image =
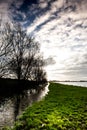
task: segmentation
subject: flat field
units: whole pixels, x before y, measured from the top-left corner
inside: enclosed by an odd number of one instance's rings
[[[12,129],[13,130],[87,130],[87,88],[83,87],[79,87],[70,85],[66,85],[55,83],[50,83],[49,88],[49,92],[47,96],[41,101],[33,104],[32,106],[27,108],[23,114],[24,115],[21,115],[18,121],[17,121]]]

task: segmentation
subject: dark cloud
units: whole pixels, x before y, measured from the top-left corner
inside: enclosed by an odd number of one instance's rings
[[[16,20],[16,18],[21,21],[23,20],[22,17],[22,13],[25,13],[26,17],[25,16],[25,20],[30,20],[28,21],[32,22],[39,16],[45,15],[44,14],[52,9],[52,6],[55,2],[59,4],[58,2],[60,1],[56,0],[48,0],[43,2],[40,0],[21,0],[19,1],[15,0],[0,0],[1,5],[3,3],[5,4],[6,3],[10,4],[8,3],[11,3],[11,5],[9,5],[10,10],[11,8],[12,14],[14,19]],[[58,8],[56,10],[53,14],[50,15],[58,16],[59,13],[63,11],[67,12],[68,11],[77,11],[75,10],[79,7],[77,6],[81,6],[86,3],[86,0],[65,0],[62,5]],[[42,9],[40,5],[42,5],[44,3],[46,3],[47,6],[43,8]],[[20,15],[16,12],[22,12]],[[19,17],[21,18],[18,18]],[[48,20],[49,22],[49,19]]]
[[[60,3],[59,1],[61,0],[46,0],[48,1],[42,0],[44,1],[40,0],[19,0],[21,1],[14,0],[10,1],[12,0],[1,0],[0,2],[3,3],[12,3],[9,6],[9,10],[11,11],[12,15],[11,15],[13,19],[17,21],[22,22],[26,21],[26,24],[23,26],[31,25],[37,17],[44,16],[46,13],[51,11],[52,9],[53,4],[56,2],[56,6],[58,6],[55,11],[50,14],[51,15],[50,18],[49,18],[43,22],[38,25],[35,30],[39,29],[40,28],[44,25],[51,21],[52,19],[56,19],[56,16],[58,20],[61,16],[60,15],[61,12],[65,12],[66,13],[70,11],[72,12],[73,11],[75,12],[79,5],[80,7],[86,0],[82,0],[85,1],[83,2],[80,0],[65,0],[64,3],[63,1],[61,5],[59,5]],[[46,4],[46,6],[42,8],[42,7],[45,2]],[[25,18],[24,16],[25,14]]]
[[[51,7],[54,2],[58,0],[52,0],[46,1],[47,5],[47,6],[43,8],[41,6],[39,6],[43,3],[38,0],[24,0],[20,6],[18,7],[17,8],[17,3],[13,2],[15,3],[12,3],[10,8],[11,8],[13,12],[12,11],[14,21],[15,20],[19,20],[20,19],[21,22],[22,20],[22,13],[25,13],[26,17],[25,21],[26,20],[30,22],[28,22],[29,24],[32,23],[37,17],[42,16],[44,16],[45,13],[51,10]],[[62,10],[58,9],[58,11],[57,11],[53,14],[52,15],[56,16],[58,13],[59,12]],[[16,12],[22,12],[21,15],[20,15]],[[46,23],[45,22],[43,23],[42,24],[42,25]],[[50,19],[46,20],[49,21],[49,20]],[[20,18],[18,18],[19,16]]]

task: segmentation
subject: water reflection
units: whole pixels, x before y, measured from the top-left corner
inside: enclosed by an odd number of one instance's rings
[[[19,95],[14,96],[10,98],[8,98],[3,102],[1,103],[0,108],[0,128],[5,125],[7,125],[11,126],[15,120],[16,120],[18,115],[22,114],[22,113],[25,109],[27,107],[30,105],[32,105],[32,103],[40,100],[47,94],[49,90],[48,88],[49,84],[44,84],[42,85],[44,86],[36,87],[40,89],[31,89],[23,91],[24,92]]]

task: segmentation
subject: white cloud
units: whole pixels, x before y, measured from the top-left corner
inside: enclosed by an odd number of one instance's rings
[[[68,10],[64,12],[64,8],[71,5],[73,4],[72,1],[67,5],[63,8],[63,4],[64,4],[63,1],[57,1],[53,3],[51,7],[51,10],[42,16],[41,16],[35,20],[34,25],[32,23],[32,26],[28,28],[28,30],[31,28],[37,40],[40,41],[41,45],[41,48],[44,53],[45,58],[46,57],[53,56],[55,61],[56,61],[56,64],[52,66],[47,66],[46,71],[47,69],[48,74],[48,78],[51,79],[54,77],[54,79],[61,79],[61,80],[65,78],[66,79],[76,80],[85,79],[87,76],[86,71],[87,73],[87,67],[84,67],[83,64],[85,61],[85,66],[87,65],[86,58],[83,57],[87,54],[87,23],[87,19],[86,6],[83,1],[80,5],[76,1],[76,9],[77,10],[73,11]],[[44,21],[44,22],[48,19],[56,12],[60,9],[58,8],[62,8],[60,12],[58,12],[56,17],[52,20],[47,22],[47,23],[42,26],[41,26],[40,30],[34,30],[36,27]]]
[[[12,20],[13,15],[16,15],[14,14],[13,14],[13,10],[14,12],[15,8],[19,8],[23,2],[23,0],[19,1],[15,0],[0,0],[0,16],[2,20],[3,24],[5,22],[11,22]],[[12,6],[13,3],[15,5],[14,9],[10,6]],[[22,15],[23,15],[23,14],[22,13]]]
[[[82,0],[66,0],[55,0],[57,1],[49,0],[47,1],[43,0],[39,0],[38,8],[37,5],[32,5],[29,9],[28,11],[30,11],[28,14],[32,13],[32,15],[35,15],[35,19],[31,21],[33,22],[28,26],[27,30],[27,34],[28,33],[34,36],[35,36],[36,40],[40,42],[41,46],[41,50],[44,54],[44,57],[47,58],[51,56],[52,57],[53,57],[56,62],[57,63],[46,67],[46,69],[48,73],[48,79],[52,79],[54,76],[54,79],[64,79],[73,79],[77,80],[84,79],[87,77],[86,71],[87,73],[87,66],[86,68],[87,62],[86,63],[87,56],[86,58],[87,52],[87,4],[86,0],[80,1]],[[11,0],[9,0],[9,5],[4,2],[2,2],[2,6],[0,6],[0,12],[4,7],[4,12],[5,16],[9,16],[9,12],[8,7],[12,4]],[[16,13],[22,15],[24,19],[26,18],[26,14],[24,12],[22,13],[18,11],[18,13],[16,10]],[[19,2],[16,1],[16,8],[20,7],[23,1]],[[29,19],[28,19],[23,23],[27,23]],[[29,16],[33,17],[30,15],[29,15]]]

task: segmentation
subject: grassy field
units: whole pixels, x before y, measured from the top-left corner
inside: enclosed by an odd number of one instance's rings
[[[30,107],[26,109],[26,110],[16,123],[15,122],[14,128],[11,129],[14,130],[87,130],[87,88],[71,86],[72,85],[65,85],[54,83],[50,83],[49,90],[50,90],[48,94],[42,101],[35,103]]]

